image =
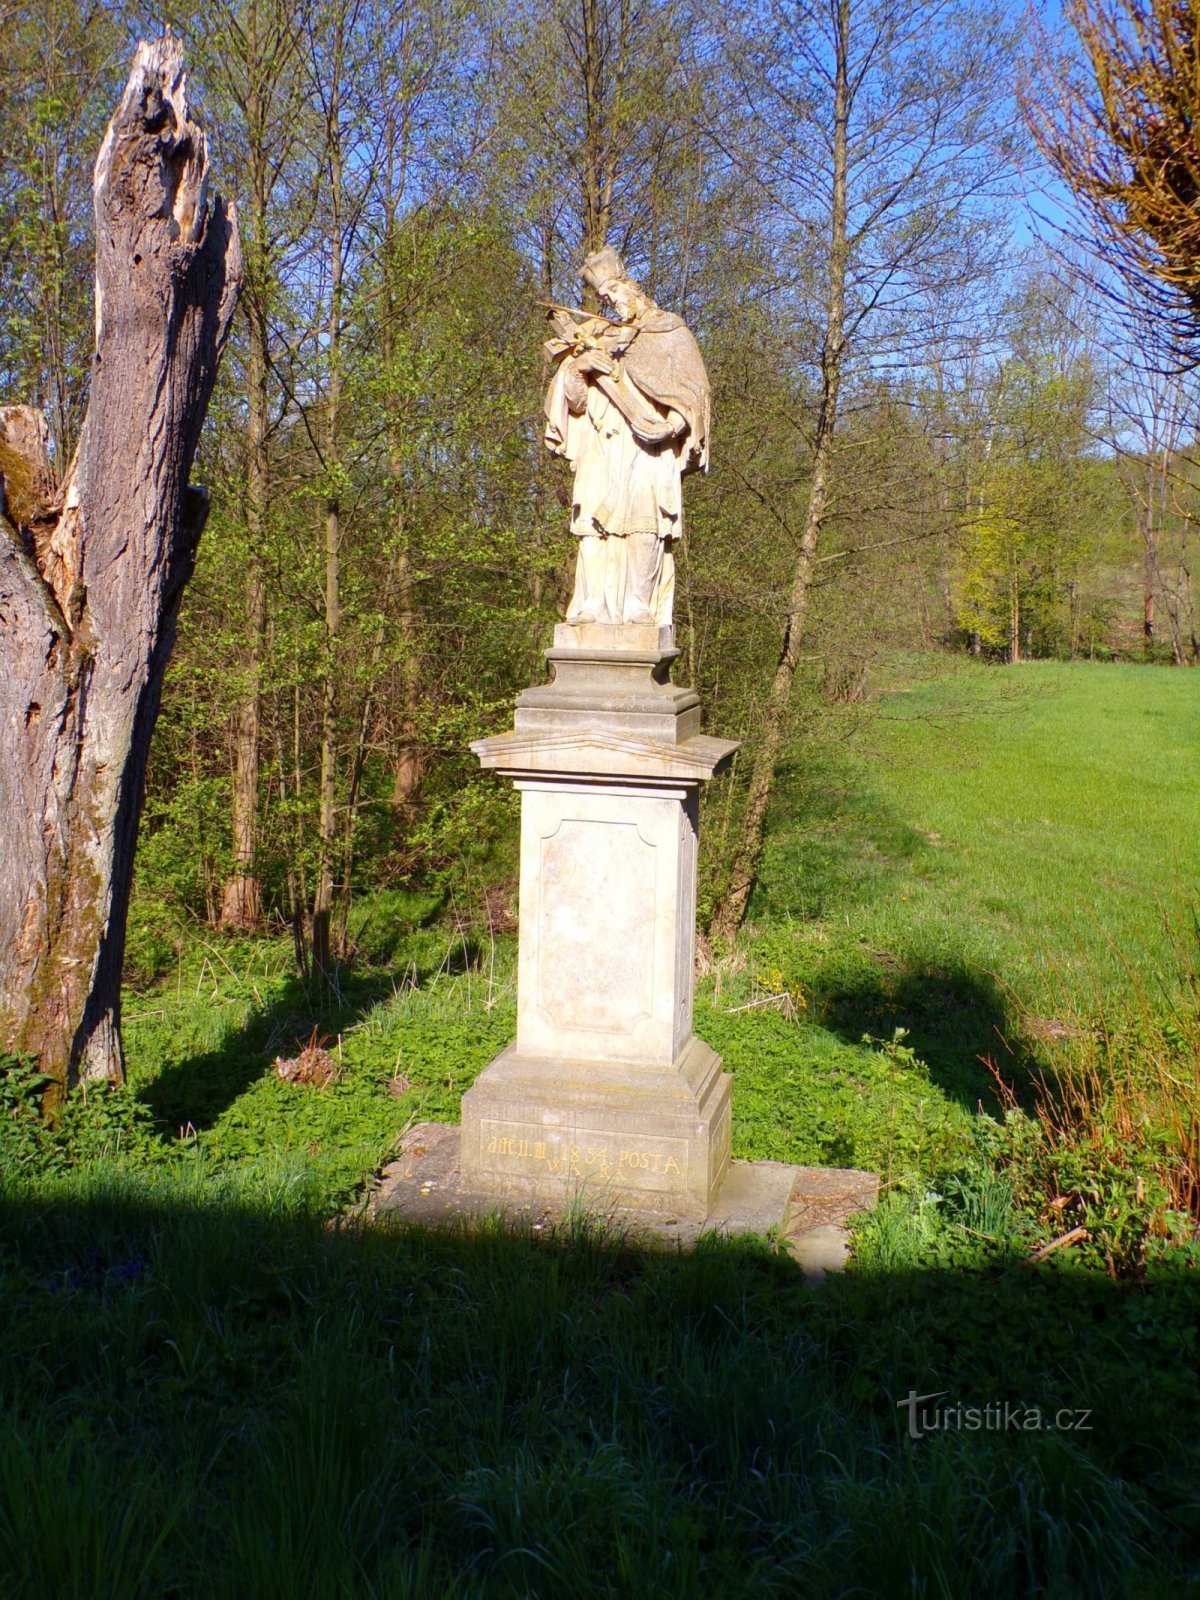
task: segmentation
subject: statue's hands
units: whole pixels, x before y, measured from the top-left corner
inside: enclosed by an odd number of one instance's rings
[[[630,426],[635,438],[644,445],[655,446],[664,444],[676,436],[676,425],[668,419],[653,421],[639,417],[631,420]]]
[[[602,351],[586,349],[574,358],[575,367],[581,376],[598,375],[610,375],[614,369],[612,359]]]

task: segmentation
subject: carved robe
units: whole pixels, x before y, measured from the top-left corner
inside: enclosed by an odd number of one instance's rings
[[[651,418],[677,418],[678,436],[658,447],[643,445],[601,383],[581,377],[570,358],[560,361],[546,395],[546,444],[553,453],[564,456],[575,470],[571,530],[577,536],[652,533],[667,541],[683,536],[681,480],[690,472],[708,466],[709,390],[707,375],[695,340],[679,316],[655,309],[630,324],[614,324],[603,345],[615,361],[611,381],[631,407]]]

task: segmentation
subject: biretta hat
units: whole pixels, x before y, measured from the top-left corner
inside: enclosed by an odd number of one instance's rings
[[[623,279],[628,276],[621,257],[611,245],[606,244],[598,250],[588,255],[580,269],[580,275],[584,282],[597,291],[602,290],[603,286],[615,279]]]

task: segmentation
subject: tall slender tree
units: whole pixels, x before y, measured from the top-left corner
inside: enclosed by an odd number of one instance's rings
[[[263,913],[258,859],[263,680],[269,618],[269,516],[273,496],[272,443],[280,413],[279,385],[273,374],[273,331],[308,209],[306,175],[299,158],[306,111],[298,0],[221,0],[196,18],[184,18],[208,98],[220,115],[220,151],[234,179],[245,245],[245,282],[235,349],[242,390],[240,472],[227,489],[237,492],[246,597],[232,711],[233,772],[230,793],[231,869],[222,889],[220,919],[225,928],[256,927]]]
[[[124,33],[112,8],[101,5],[81,7],[73,0],[46,0],[40,4],[15,4],[5,9],[0,67],[0,302],[5,307],[0,329],[0,401],[33,404],[48,418],[51,452],[58,472],[63,472],[78,439],[86,400],[92,342],[91,289],[93,241],[91,222],[91,167],[120,78]]]
[[[807,1],[763,16],[751,7],[726,34],[740,145],[715,124],[711,135],[770,197],[781,276],[791,260],[790,295],[776,304],[801,336],[815,342],[817,374],[806,450],[809,487],[782,613],[776,662],[767,692],[729,882],[712,922],[713,932],[729,941],[744,918],[761,854],[769,802],[805,635],[822,534],[836,489],[838,432],[846,385],[856,365],[874,368],[909,361],[947,276],[969,280],[990,258],[980,230],[1011,153],[1003,106],[993,92],[1011,48],[1010,27],[993,6],[940,3],[915,10],[897,0]]]

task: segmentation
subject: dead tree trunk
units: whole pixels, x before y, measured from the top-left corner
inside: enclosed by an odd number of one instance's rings
[[[242,277],[235,215],[207,197],[208,160],[204,133],[188,116],[181,46],[170,36],[137,48],[131,75],[97,158],[94,185],[96,228],[96,347],[88,408],[77,457],[52,504],[20,504],[8,488],[15,452],[34,473],[47,467],[9,416],[8,451],[0,455],[9,514],[0,523],[0,1049],[35,1056],[50,1079],[52,1103],[78,1078],[121,1077],[120,988],[129,893],[147,757],[183,587],[191,573],[206,506],[204,491],[188,489],[189,474]]]

